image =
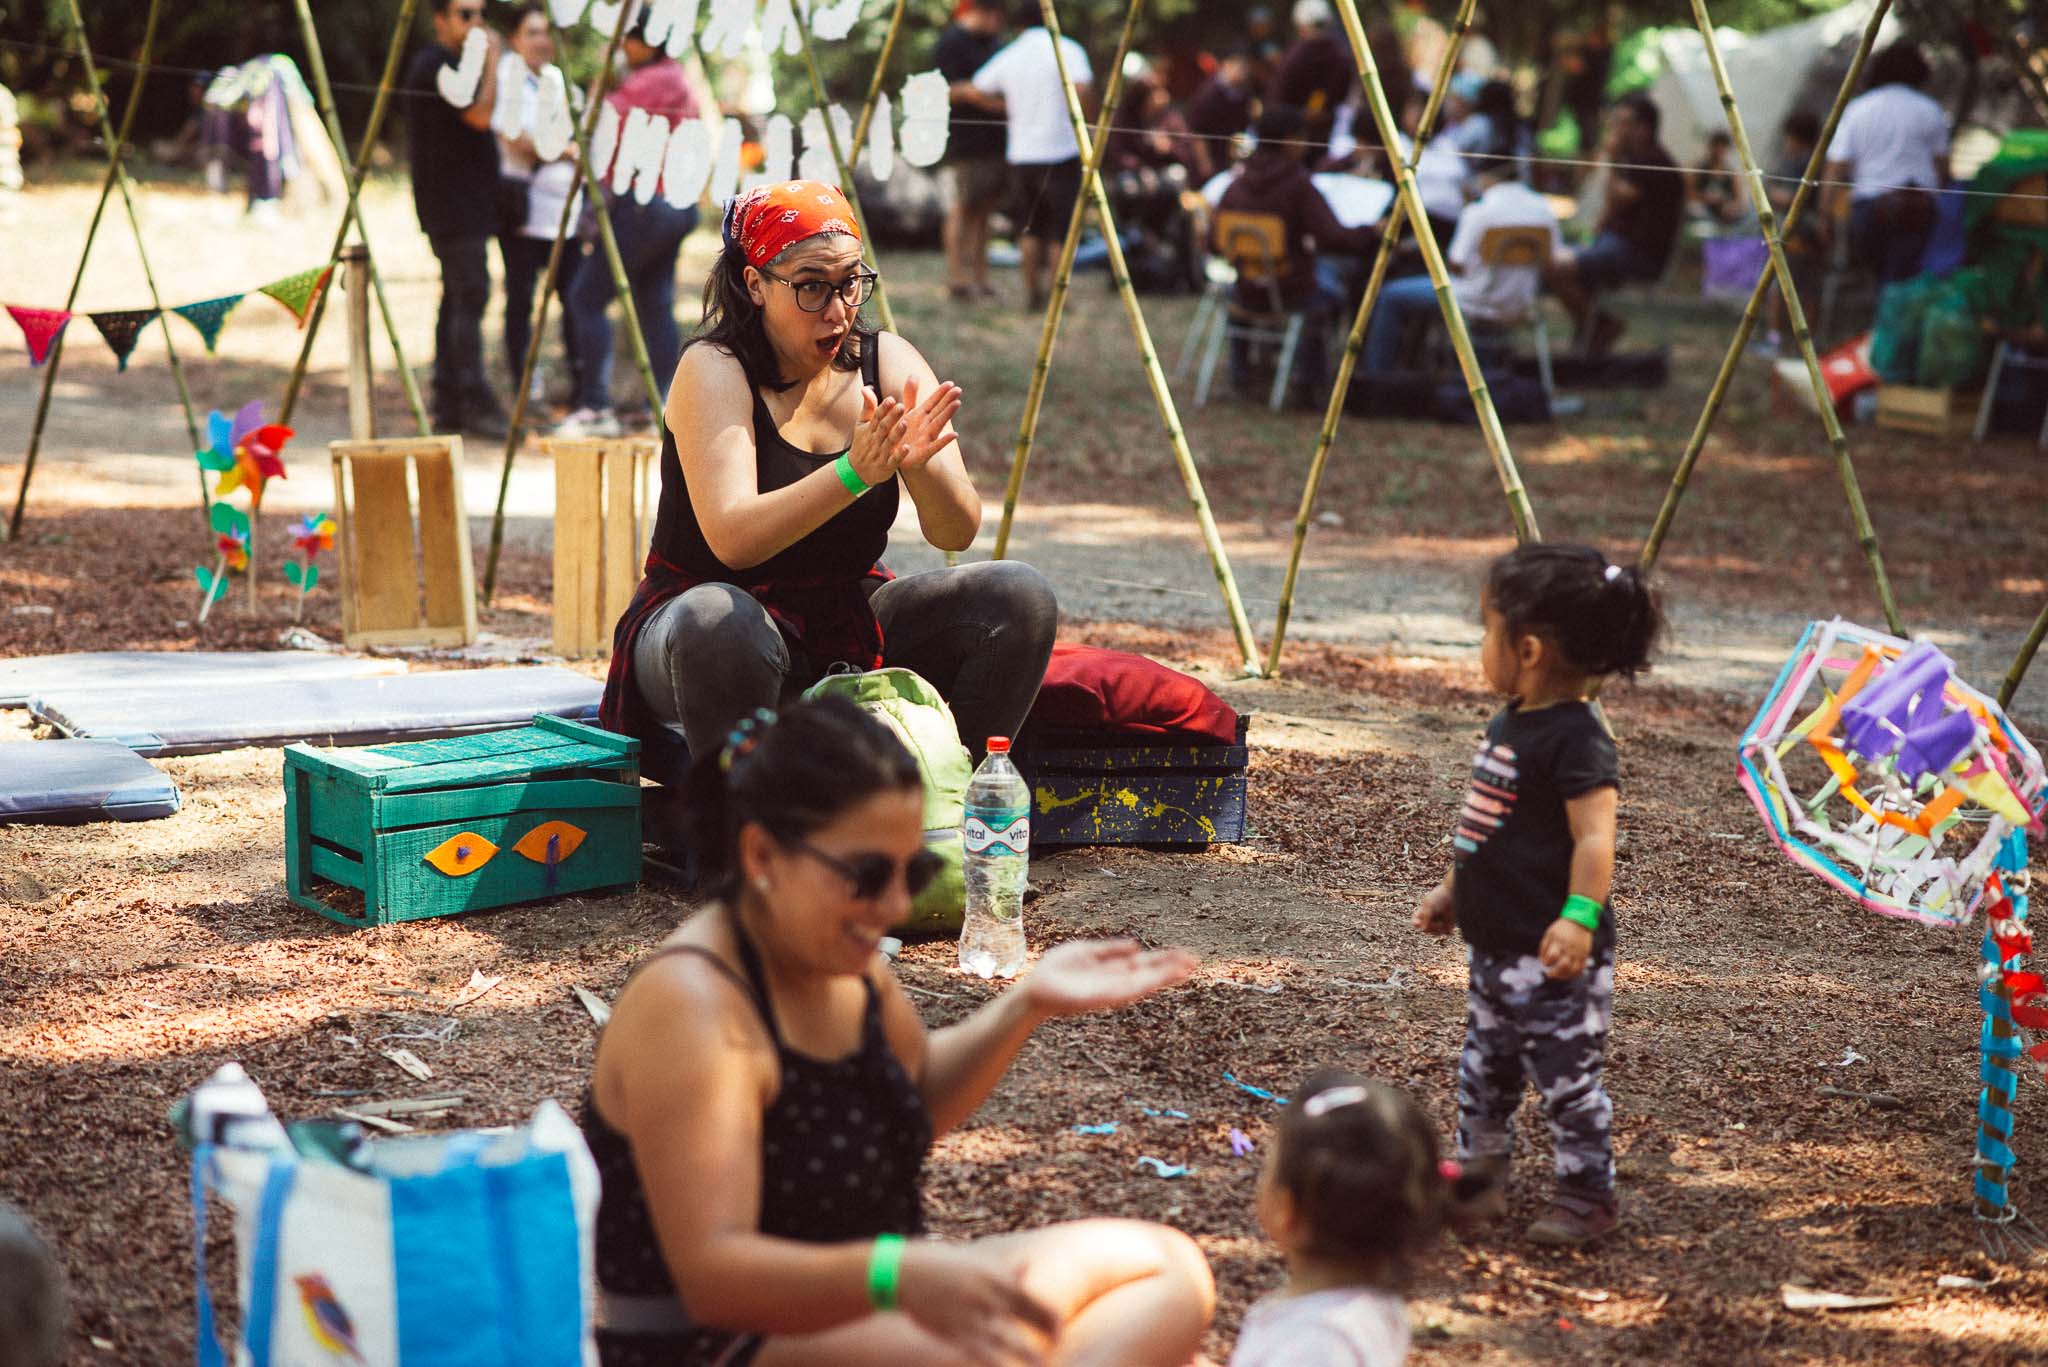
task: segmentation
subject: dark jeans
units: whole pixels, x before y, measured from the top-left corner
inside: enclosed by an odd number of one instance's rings
[[[1933,195],[1924,189],[1904,189],[1853,201],[1849,229],[1849,251],[1855,262],[1870,271],[1880,285],[1913,278],[1920,273],[1920,264],[1936,226],[1937,213]]]
[[[1036,569],[1017,561],[984,562],[912,575],[884,584],[870,598],[884,632],[886,666],[909,668],[938,688],[952,709],[963,741],[978,760],[989,736],[1013,736],[1021,726],[1042,682],[1058,623],[1058,607],[1050,584]],[[664,605],[643,627],[636,641],[633,667],[641,696],[658,719],[683,730],[693,756],[714,754],[740,719],[759,707],[776,707],[815,680],[795,674],[790,646],[764,608],[741,588],[709,583],[692,589]]]
[[[642,206],[629,196],[607,199],[611,223],[656,381],[665,395],[681,353],[681,335],[674,316],[675,277],[680,247],[699,219],[696,208],[676,209],[659,197]],[[600,410],[612,407],[613,332],[606,312],[616,293],[607,264],[594,257],[571,285],[567,301],[580,367],[575,406]]]
[[[534,297],[538,279],[545,269],[552,241],[520,235],[500,236],[499,243],[504,272],[504,313],[503,340],[511,382],[517,385],[531,341]],[[555,282],[563,343],[572,375],[580,375],[579,354],[568,308],[570,286],[585,264],[584,244],[573,240],[565,242]]]
[[[442,292],[437,319],[433,382],[436,425],[445,428],[459,427],[465,414],[490,411],[498,405],[484,371],[482,325],[490,291],[486,237],[432,235],[429,240],[442,272]]]

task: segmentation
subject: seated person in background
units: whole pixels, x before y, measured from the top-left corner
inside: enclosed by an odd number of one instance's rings
[[[1319,145],[1327,144],[1335,112],[1351,90],[1359,70],[1351,50],[1339,28],[1330,0],[1297,0],[1291,12],[1297,38],[1287,50],[1271,80],[1265,102],[1271,106],[1289,105],[1303,112],[1307,139]]]
[[[1781,129],[1780,159],[1773,164],[1766,189],[1803,304],[1808,299],[1825,263],[1825,219],[1818,191],[1811,195],[1798,223],[1787,233],[1785,219],[1799,190],[1820,135],[1821,119],[1812,109],[1800,108],[1788,114]],[[1763,343],[1765,349],[1776,350],[1789,323],[1785,299],[1773,284],[1771,322]]]
[[[1416,168],[1416,182],[1438,243],[1448,241],[1466,204],[1472,181],[1467,162],[1441,131],[1426,144]],[[1329,150],[1332,155],[1320,166],[1321,171],[1357,174],[1391,180],[1395,172],[1378,137],[1363,96],[1356,94],[1338,110]],[[1413,91],[1398,110],[1397,153],[1404,160],[1412,154],[1412,136],[1425,109],[1427,96]],[[1398,257],[1394,275],[1409,273],[1419,266],[1419,259],[1403,267]]]
[[[1686,172],[1689,211],[1716,229],[1736,223],[1749,211],[1748,197],[1740,175],[1734,166],[1732,137],[1726,130],[1716,130],[1709,135],[1701,159]]]
[[[1492,119],[1479,109],[1479,99],[1487,83],[1476,75],[1460,74],[1452,77],[1440,118],[1440,137],[1453,149],[1462,153],[1475,153],[1490,148],[1496,139]]]
[[[1624,331],[1621,319],[1593,307],[1596,294],[1631,281],[1654,281],[1663,275],[1675,246],[1683,214],[1686,183],[1673,158],[1659,140],[1660,111],[1648,97],[1638,93],[1625,96],[1614,105],[1605,153],[1611,163],[1608,186],[1592,245],[1559,255],[1548,283],[1575,320],[1579,344],[1588,355],[1604,355]]]
[[[1562,248],[1556,220],[1546,200],[1517,179],[1517,162],[1509,157],[1477,157],[1472,162],[1482,194],[1462,214],[1445,257],[1454,275],[1452,290],[1464,318],[1476,324],[1517,322],[1536,307],[1544,266],[1488,266],[1481,260],[1480,249],[1486,233],[1495,228],[1543,228],[1549,233],[1551,257]],[[1387,281],[1376,304],[1362,358],[1367,372],[1387,372],[1399,368],[1401,344],[1412,321],[1419,315],[1434,316],[1440,311],[1432,280],[1426,273]]]
[[[1239,47],[1224,53],[1215,72],[1191,99],[1186,117],[1190,132],[1204,143],[1212,168],[1220,169],[1232,159],[1232,142],[1251,127],[1257,101],[1253,90],[1251,56],[1247,48]]]
[[[1286,257],[1279,265],[1279,291],[1283,307],[1308,313],[1294,369],[1294,396],[1300,406],[1322,409],[1327,394],[1327,323],[1348,295],[1342,270],[1318,253],[1362,254],[1377,243],[1375,228],[1347,229],[1340,224],[1311,178],[1306,159],[1309,149],[1302,143],[1307,120],[1301,109],[1282,105],[1264,109],[1255,130],[1258,144],[1218,206],[1219,228],[1222,214],[1237,212],[1272,215],[1284,222]],[[1240,279],[1237,302],[1244,308],[1263,311],[1270,307],[1270,295],[1263,284]],[[1243,349],[1234,343],[1231,360],[1232,383],[1241,388],[1247,382]],[[1219,237],[1213,246],[1221,255],[1231,255],[1231,243]]]
[[[1829,185],[1830,222],[1840,219],[1846,198],[1850,257],[1884,285],[1916,276],[1938,217],[1933,194],[1948,180],[1950,132],[1946,111],[1922,91],[1931,70],[1916,44],[1902,39],[1877,54],[1869,64],[1866,91],[1846,106],[1829,150],[1824,179]]]

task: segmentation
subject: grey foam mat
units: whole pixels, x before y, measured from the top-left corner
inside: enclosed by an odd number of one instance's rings
[[[389,677],[287,679],[225,690],[216,687],[134,690],[91,689],[40,695],[29,702],[33,716],[71,736],[116,741],[143,755],[199,754],[249,746],[277,747],[298,741],[322,745],[362,745],[439,737],[520,725],[543,713],[593,722],[602,692],[601,683],[564,668],[532,667],[421,672]]]
[[[0,708],[19,708],[36,695],[87,688],[231,687],[275,680],[314,677],[352,677],[404,673],[405,662],[296,651],[183,652],[151,651],[84,652],[0,660]]]
[[[19,822],[74,824],[103,820],[138,821],[169,816],[180,808],[180,797],[174,781],[126,746],[110,741],[68,740],[0,745],[0,823]]]

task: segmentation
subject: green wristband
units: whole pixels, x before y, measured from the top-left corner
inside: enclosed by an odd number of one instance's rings
[[[867,1286],[870,1303],[876,1311],[892,1311],[898,1308],[901,1265],[905,1249],[905,1237],[895,1234],[885,1234],[875,1237],[868,1265]]]
[[[1571,895],[1567,899],[1560,914],[1561,919],[1569,920],[1591,932],[1598,932],[1602,908],[1599,902],[1581,895]]]
[[[842,454],[834,462],[832,467],[847,491],[857,498],[863,495],[873,487],[866,482],[853,467],[849,454]]]

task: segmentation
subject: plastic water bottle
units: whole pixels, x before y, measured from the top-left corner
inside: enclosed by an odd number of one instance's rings
[[[1010,741],[1004,737],[990,737],[987,755],[975,772],[966,792],[962,833],[965,865],[966,905],[959,950],[960,969],[985,979],[1014,977],[1023,968],[1027,952],[1021,911],[1028,870],[1030,790],[1009,757]]]
[[[254,1150],[287,1147],[289,1142],[286,1131],[273,1114],[259,1089],[237,1062],[224,1064],[194,1091],[174,1105],[170,1117],[187,1149],[202,1144]]]

